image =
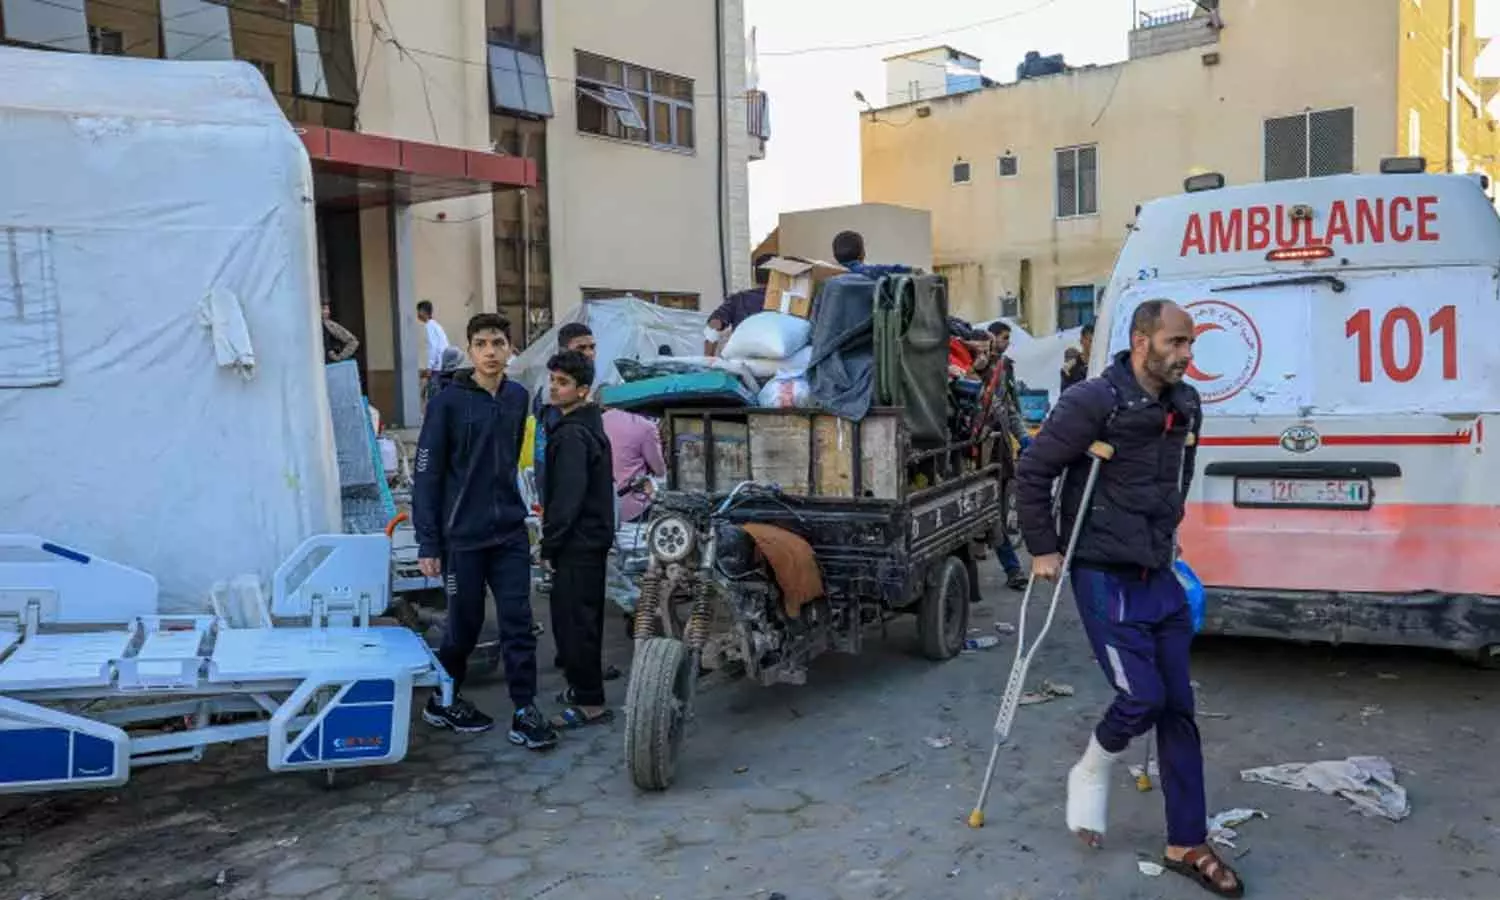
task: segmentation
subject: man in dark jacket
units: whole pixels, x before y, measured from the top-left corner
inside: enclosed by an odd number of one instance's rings
[[[1167,814],[1165,865],[1223,896],[1240,896],[1244,889],[1237,875],[1208,847],[1201,739],[1195,721],[1189,662],[1193,630],[1186,597],[1174,574],[1175,540],[1192,471],[1201,413],[1198,392],[1181,381],[1192,359],[1193,321],[1186,311],[1167,300],[1141,303],[1131,319],[1131,350],[1119,353],[1104,374],[1065,391],[1018,466],[1017,497],[1023,534],[1038,578],[1060,579],[1064,547],[1077,516],[1086,515],[1071,561],[1073,591],[1093,652],[1117,694],[1068,778],[1067,825],[1096,847],[1106,828],[1111,765],[1132,739],[1157,730]],[[1114,447],[1114,457],[1102,464],[1088,509],[1081,509],[1091,443],[1102,440]],[[1051,486],[1062,475],[1060,528],[1053,525]]]
[[[527,391],[503,375],[511,353],[508,320],[485,312],[471,318],[466,329],[468,350],[475,368],[458,372],[450,386],[431,399],[419,438],[413,490],[413,520],[419,547],[419,567],[426,577],[443,576],[448,605],[447,627],[438,659],[461,690],[468,662],[484,624],[486,584],[494,596],[507,684],[515,708],[508,736],[511,742],[534,750],[554,746],[557,733],[535,707],[537,667],[530,598],[529,542],[525,524],[527,509],[520,495],[517,472],[527,413]],[[435,693],[423,709],[423,719],[431,725],[466,733],[487,731],[494,721],[456,693],[452,706],[444,707]]]
[[[1080,348],[1069,347],[1065,352],[1063,365],[1060,374],[1060,391],[1065,391],[1069,388],[1084,381],[1087,376],[1087,371],[1092,350],[1092,343],[1094,328],[1093,322],[1083,326],[1080,332]]]
[[[610,721],[613,715],[606,705],[602,664],[602,637],[607,559],[615,534],[615,499],[611,448],[599,408],[588,400],[595,373],[592,361],[581,352],[562,352],[549,361],[551,403],[561,414],[547,435],[546,466],[547,484],[540,551],[543,561],[554,571],[551,605],[554,635],[568,685],[563,713],[551,723],[557,728],[571,729]]]
[[[754,287],[731,295],[710,314],[704,334],[704,356],[716,356],[717,349],[727,338],[726,331],[731,332],[751,316],[764,311],[766,290],[770,273],[764,266],[774,258],[771,254],[762,254],[753,261]]]

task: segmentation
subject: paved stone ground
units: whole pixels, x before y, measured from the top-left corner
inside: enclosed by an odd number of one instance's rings
[[[963,826],[987,757],[990,725],[1010,659],[1010,643],[935,666],[909,655],[913,632],[904,624],[864,657],[820,660],[804,688],[730,685],[704,695],[675,790],[656,796],[636,792],[623,769],[620,726],[572,735],[558,751],[542,757],[510,747],[501,733],[465,738],[417,729],[411,756],[401,767],[345,774],[331,791],[316,777],[270,775],[258,745],[215,751],[203,765],[144,770],[121,792],[0,800],[0,900],[97,897],[109,900],[299,898],[318,900],[568,900],[572,898],[856,900],[871,898],[1107,899],[1208,897],[1177,876],[1145,877],[1135,863],[1160,851],[1161,794],[1137,794],[1121,770],[1107,849],[1088,853],[1062,830],[1062,780],[1107,694],[1070,609],[1033,667],[1033,678],[1073,684],[1078,694],[1020,710],[1013,745],[1004,752],[985,830]],[[1258,806],[1271,817],[1242,827],[1238,865],[1258,897],[1456,899],[1500,896],[1499,677],[1440,656],[1205,640],[1195,656],[1201,710],[1229,717],[1203,719],[1212,807]],[[1413,815],[1401,824],[1361,818],[1339,799],[1238,782],[1242,767],[1379,754],[1393,760],[1412,797]],[[974,609],[975,626],[1013,620],[1016,596],[987,578],[987,603]],[[503,708],[503,685],[491,685],[473,695],[496,712]],[[629,648],[620,634],[609,652],[623,663]],[[927,737],[951,737],[952,746],[933,748]]]

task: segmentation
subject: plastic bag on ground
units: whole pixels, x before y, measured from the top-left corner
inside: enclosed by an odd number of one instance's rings
[[[1384,757],[1361,757],[1306,763],[1289,763],[1245,770],[1240,773],[1241,779],[1246,782],[1275,785],[1302,791],[1323,793],[1344,798],[1363,814],[1382,817],[1395,821],[1403,820],[1410,812],[1406,790],[1396,782],[1394,767]]]
[[[786,359],[808,345],[811,335],[811,322],[794,316],[772,311],[753,314],[734,329],[722,352],[723,357],[730,359]]]

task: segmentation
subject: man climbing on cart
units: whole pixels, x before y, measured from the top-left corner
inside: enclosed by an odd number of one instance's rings
[[[1022,530],[1037,578],[1062,578],[1061,535],[1070,535],[1077,516],[1087,514],[1069,561],[1076,604],[1096,659],[1117,694],[1067,778],[1066,825],[1090,846],[1099,846],[1106,829],[1110,769],[1131,741],[1156,729],[1167,814],[1167,843],[1163,864],[1222,897],[1243,897],[1244,883],[1207,843],[1204,768],[1189,666],[1193,627],[1187,598],[1172,569],[1201,416],[1199,393],[1181,380],[1192,360],[1193,320],[1186,311],[1167,300],[1150,300],[1138,306],[1130,325],[1130,349],[1117,354],[1106,372],[1065,392],[1018,466],[1016,493]],[[1100,467],[1091,500],[1083,504],[1089,447],[1099,440],[1114,447],[1113,458]],[[1052,519],[1052,485],[1063,474],[1060,524]]]

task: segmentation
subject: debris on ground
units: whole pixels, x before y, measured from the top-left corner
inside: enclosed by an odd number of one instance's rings
[[[1199,711],[1195,713],[1196,718],[1207,719],[1229,719],[1231,714],[1218,712]]]
[[[1208,841],[1230,849],[1237,849],[1235,842],[1238,838],[1237,828],[1250,820],[1258,818],[1268,818],[1266,813],[1257,809],[1236,808],[1219,812],[1208,819]]]
[[[951,879],[958,877],[961,871],[960,867],[955,867],[947,873],[947,877]]]
[[[1400,676],[1396,673],[1384,672],[1380,672],[1375,676],[1380,680],[1399,680]]]
[[[980,636],[967,638],[964,643],[964,652],[968,652],[993,648],[1000,644],[1000,639],[996,636],[982,635]]]
[[[746,774],[749,770],[749,766],[738,766],[733,769],[733,774]]]
[[[1283,764],[1244,770],[1240,773],[1242,781],[1280,786],[1302,791],[1322,793],[1346,799],[1363,814],[1399,821],[1407,817],[1410,811],[1406,790],[1396,782],[1395,770],[1390,762],[1380,757],[1361,756],[1338,760]]]
[[[1362,724],[1368,724],[1368,720],[1374,716],[1382,715],[1384,711],[1379,705],[1366,705],[1361,709],[1360,716]]]
[[[950,747],[954,741],[950,736],[929,737],[924,738],[924,742],[930,747],[934,749],[944,749]]]
[[[1029,691],[1022,694],[1018,702],[1020,706],[1034,705],[1047,702],[1060,697],[1070,697],[1074,695],[1075,691],[1071,685],[1044,680],[1039,691]]]
[[[1010,623],[1004,622],[994,622],[994,630],[1001,635],[1014,635],[1016,632],[1016,626]]]
[[[1140,872],[1144,875],[1151,877],[1157,877],[1161,875],[1165,872],[1165,868],[1160,864],[1145,860],[1138,860],[1137,865]]]
[[[278,840],[275,842],[275,846],[279,848],[288,848],[294,846],[300,840],[300,836],[290,836],[290,837]]]

